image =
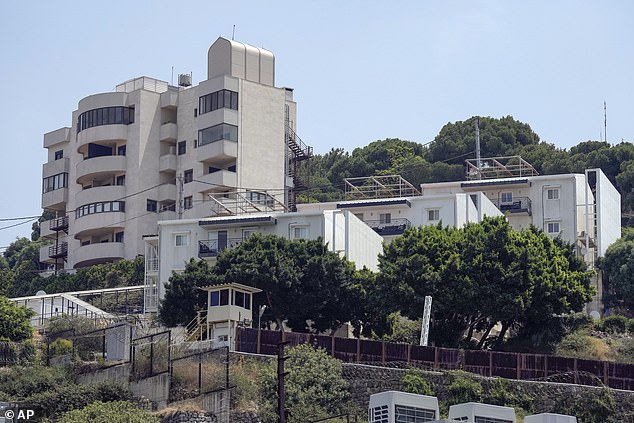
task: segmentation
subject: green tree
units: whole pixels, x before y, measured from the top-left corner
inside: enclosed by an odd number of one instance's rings
[[[285,379],[286,395],[286,406],[292,412],[288,422],[305,422],[343,413],[350,398],[347,383],[343,377],[341,363],[336,359],[331,357],[322,349],[316,350],[307,344],[302,344],[287,350],[287,359],[285,363],[285,369],[288,373]],[[275,413],[277,402],[277,378],[276,364],[272,364],[263,369],[259,378],[262,402],[262,416],[265,423],[278,421]]]
[[[444,228],[440,225],[411,229],[388,245],[379,259],[380,274],[377,283],[368,289],[386,302],[381,314],[399,311],[409,318],[416,319],[422,312],[425,295],[433,296],[433,323],[431,339],[442,345],[455,345],[462,341],[469,344],[475,331],[484,332],[477,347],[482,347],[487,341],[502,342],[509,329],[542,325],[555,315],[580,310],[591,297],[589,274],[582,263],[575,257],[570,246],[560,241],[554,241],[541,231],[534,228],[521,231],[514,230],[504,218],[486,218],[480,223],[467,225],[462,229]],[[489,333],[497,323],[501,323],[501,330],[495,338],[488,339]],[[379,331],[384,328],[378,327],[372,329]]]
[[[622,237],[609,247],[606,252],[604,257],[599,260],[599,267],[602,269],[604,278],[603,282],[604,286],[603,300],[606,307],[612,308],[617,307],[623,307],[629,310],[634,310],[634,229],[628,228],[623,228]]]
[[[283,321],[295,331],[335,329],[346,321],[355,320],[354,311],[360,309],[362,290],[355,273],[354,265],[327,248],[321,240],[290,240],[274,235],[263,236],[254,234],[232,249],[226,249],[220,254],[212,271],[212,283],[245,283],[264,291],[254,297],[254,310],[264,303],[268,308],[264,318],[271,318],[281,329]]]
[[[0,296],[0,337],[12,341],[17,342],[32,338],[33,330],[30,323],[30,319],[35,315],[35,312],[23,306],[18,306],[8,300],[6,297]]]
[[[116,401],[108,402],[96,401],[83,408],[74,410],[67,412],[61,416],[60,421],[71,423],[82,423],[86,422],[101,423],[157,423],[160,421],[159,417],[147,410],[139,408],[137,405],[129,401]]]
[[[186,325],[195,317],[197,312],[207,308],[207,299],[205,293],[200,288],[211,284],[211,270],[206,261],[202,260],[198,261],[192,259],[187,264],[183,273],[173,273],[165,287],[166,289],[164,298],[161,302],[158,316],[160,321],[168,327],[172,327],[179,324]]]

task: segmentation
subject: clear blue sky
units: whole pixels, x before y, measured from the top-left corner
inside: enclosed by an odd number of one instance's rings
[[[600,140],[603,123],[603,100],[608,104],[608,141],[634,140],[634,2],[627,0],[599,1],[493,1],[295,1],[119,1],[95,2],[62,0],[33,2],[3,1],[0,5],[0,27],[2,99],[0,109],[2,132],[0,219],[41,214],[41,168],[47,157],[42,145],[43,134],[71,124],[71,114],[82,97],[111,90],[122,81],[144,75],[170,81],[173,65],[175,74],[193,72],[194,84],[206,78],[206,51],[218,36],[231,37],[234,24],[236,40],[272,50],[276,56],[276,85],[295,88],[299,135],[320,154],[339,146],[349,151],[379,139],[393,137],[425,143],[433,139],[444,124],[476,115],[498,117],[509,115],[530,125],[542,139],[565,149],[587,139]],[[17,237],[30,235],[30,224],[0,230],[0,247],[5,247]],[[17,222],[0,221],[1,228]]]

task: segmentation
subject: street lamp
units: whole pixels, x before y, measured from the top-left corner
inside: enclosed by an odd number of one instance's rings
[[[258,330],[262,329],[261,328],[261,318],[264,312],[267,307],[267,305],[261,304],[259,308],[258,325]]]

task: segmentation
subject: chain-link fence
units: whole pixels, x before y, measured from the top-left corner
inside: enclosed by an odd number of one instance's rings
[[[131,378],[137,380],[154,376],[169,371],[171,358],[170,354],[171,334],[171,330],[161,332],[131,339],[130,346],[131,368]]]
[[[216,349],[194,353],[177,358],[172,360],[171,371],[172,379],[170,393],[170,401],[177,401],[216,391],[224,390],[230,387],[229,360],[228,347],[224,347]]]

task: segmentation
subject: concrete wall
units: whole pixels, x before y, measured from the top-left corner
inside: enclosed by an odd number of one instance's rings
[[[160,409],[167,407],[169,399],[169,393],[171,381],[171,377],[169,373],[163,373],[158,375],[137,381],[129,381],[129,388],[135,397],[143,397],[147,398],[156,404],[157,408]]]

